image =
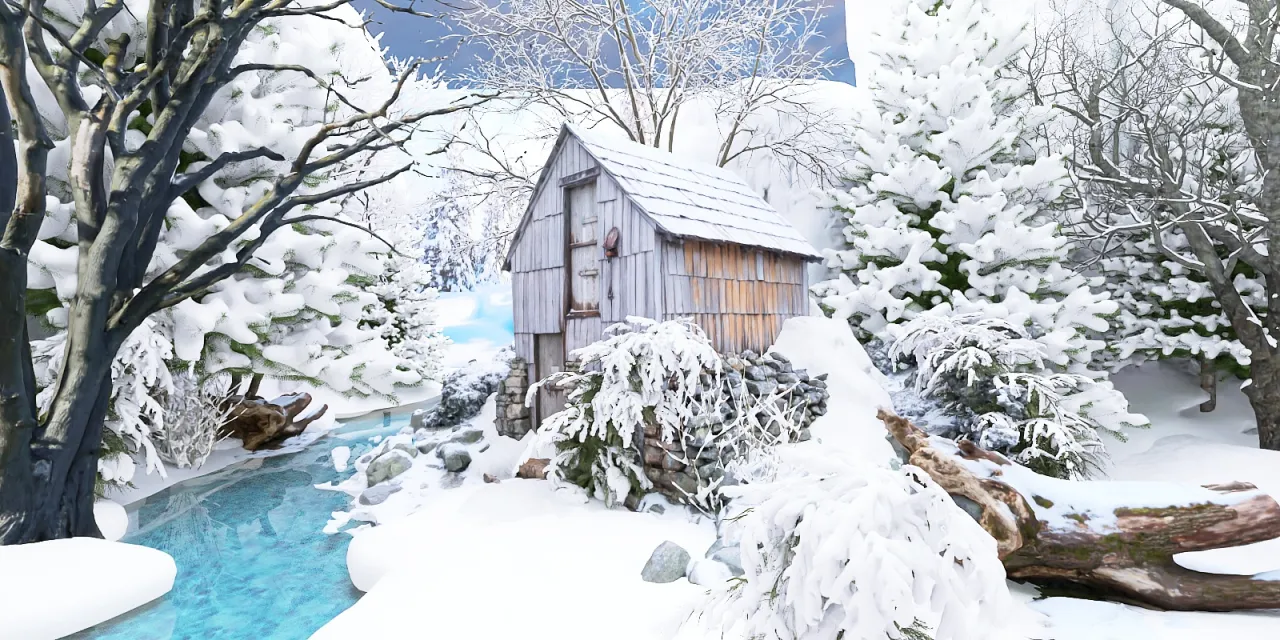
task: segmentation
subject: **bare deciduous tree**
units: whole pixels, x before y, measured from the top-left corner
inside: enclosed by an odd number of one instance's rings
[[[1057,139],[1075,144],[1074,168],[1086,209],[1081,226],[1095,258],[1113,252],[1125,239],[1140,238],[1155,247],[1163,258],[1204,278],[1240,343],[1250,351],[1251,382],[1244,388],[1257,418],[1260,446],[1280,451],[1280,308],[1280,151],[1280,50],[1276,49],[1277,5],[1271,0],[1212,3],[1217,15],[1198,0],[1119,0],[1060,10],[1029,66],[1040,98],[1068,114],[1070,125]],[[1251,304],[1252,286],[1239,276],[1244,268],[1265,288],[1265,305]]]
[[[642,4],[620,0],[504,0],[500,2],[466,2],[455,12],[466,36],[487,48],[482,60],[467,74],[467,83],[504,92],[511,99],[487,108],[520,115],[521,132],[504,132],[480,115],[469,124],[463,147],[483,164],[464,163],[461,169],[471,174],[476,200],[494,200],[499,207],[532,191],[542,157],[530,139],[553,139],[564,120],[592,127],[607,123],[641,144],[672,150],[681,134],[680,122],[704,122],[710,115],[717,130],[713,160],[720,165],[763,155],[787,170],[802,169],[824,183],[839,179],[838,168],[849,134],[842,114],[820,95],[820,81],[830,76],[835,63],[827,56],[817,24],[825,2],[809,0],[648,0]]]
[[[91,509],[97,459],[111,387],[110,364],[125,338],[151,314],[194,297],[241,271],[273,231],[293,224],[319,220],[348,224],[313,211],[310,207],[390,180],[410,166],[325,189],[311,188],[308,181],[374,153],[400,148],[405,138],[431,118],[464,110],[487,99],[470,94],[444,107],[408,112],[397,106],[403,85],[418,72],[417,62],[400,69],[393,92],[378,104],[361,105],[342,78],[321,77],[304,67],[235,63],[245,38],[265,20],[309,16],[337,19],[326,13],[351,1],[297,2],[293,0],[150,0],[144,39],[103,38],[104,29],[127,8],[123,0],[86,0],[78,21],[52,20],[43,0],[0,0],[0,79],[14,125],[17,148],[0,139],[0,166],[18,168],[0,183],[0,315],[0,405],[0,545],[98,533]],[[28,256],[44,218],[49,151],[54,146],[37,106],[26,71],[30,60],[71,129],[69,189],[78,230],[77,289],[69,311],[66,354],[48,412],[38,414],[29,340],[25,334]],[[261,71],[305,74],[330,91],[335,116],[316,128],[293,159],[267,147],[227,153],[189,171],[179,170],[184,141],[218,91],[238,75]],[[262,158],[289,163],[289,170],[278,177],[226,227],[214,232],[156,277],[146,277],[170,204],[228,165]],[[144,104],[151,116],[144,140],[126,144],[126,132]],[[425,13],[379,0],[386,7],[425,17]]]

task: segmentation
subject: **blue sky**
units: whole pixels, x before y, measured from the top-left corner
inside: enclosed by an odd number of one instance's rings
[[[456,43],[441,44],[440,40],[451,33],[451,26],[445,21],[423,19],[389,12],[372,0],[353,0],[356,9],[368,11],[374,21],[368,27],[372,33],[383,33],[382,43],[397,57],[437,57],[454,53],[443,65],[443,71],[448,75],[456,74],[466,68],[481,50],[477,44],[454,51]],[[828,0],[820,25],[826,38],[827,56],[841,63],[834,78],[850,83],[854,81],[853,65],[848,59],[845,23],[845,3],[841,0]],[[419,2],[419,9],[433,11],[438,7],[429,2]]]

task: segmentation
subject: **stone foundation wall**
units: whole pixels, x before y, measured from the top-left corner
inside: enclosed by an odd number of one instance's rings
[[[688,496],[697,492],[699,485],[722,478],[724,484],[734,484],[734,479],[726,477],[725,465],[737,454],[716,439],[738,417],[734,406],[722,403],[709,415],[698,415],[687,427],[683,443],[662,442],[657,426],[646,427],[643,440],[644,472],[658,492],[674,502],[688,502]],[[785,435],[788,440],[802,441],[810,439],[809,426],[817,417],[826,414],[828,397],[826,374],[811,377],[804,369],[795,369],[785,356],[774,351],[761,356],[749,351],[739,355],[724,358],[728,367],[721,379],[722,391],[739,400],[744,408],[752,407],[776,392],[781,392],[775,401],[780,412],[792,418],[795,431]],[[715,380],[704,374],[700,391],[707,392]],[[775,424],[769,430],[769,435],[783,439],[782,427]]]
[[[528,366],[526,361],[517,357],[511,360],[510,369],[506,377],[499,383],[495,398],[495,424],[498,434],[518,439],[533,429],[531,409],[524,404],[529,385]]]

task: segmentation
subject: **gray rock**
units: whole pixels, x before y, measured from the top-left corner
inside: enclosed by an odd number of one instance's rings
[[[777,389],[777,383],[771,380],[762,380],[758,381],[752,380],[747,381],[747,391],[756,396],[763,396],[771,394]]]
[[[686,576],[691,557],[689,553],[674,542],[666,541],[659,545],[653,552],[641,572],[641,576],[644,581],[654,583],[667,583],[674,582]]]
[[[810,429],[806,427],[799,429],[797,437],[800,442],[810,441],[812,437]]]
[[[397,442],[391,445],[391,450],[399,450],[404,452],[412,457],[419,455],[419,451],[411,441],[400,441],[402,442]]]
[[[482,429],[467,429],[454,433],[444,441],[448,443],[467,444],[475,444],[482,440],[484,435]]]
[[[821,381],[825,382],[828,378],[828,373],[824,373],[816,376],[812,376],[811,380]]]
[[[446,470],[452,472],[460,472],[465,470],[470,464],[472,460],[469,452],[459,444],[451,443],[439,447],[436,451],[437,456],[443,461]]]
[[[745,374],[748,381],[761,381],[766,380],[769,374],[763,367],[755,366],[751,366],[746,369]]]
[[[412,466],[412,458],[401,449],[393,449],[378,456],[372,460],[366,470],[366,474],[369,486],[373,486],[402,474]]]
[[[817,389],[827,389],[827,382],[824,380],[815,378],[811,378],[809,381],[810,386]]]
[[[370,506],[380,504],[386,500],[391,495],[403,489],[398,483],[387,482],[370,487],[361,493],[358,498],[358,503],[362,505],[366,505]]]
[[[787,364],[791,363],[790,359],[785,356],[779,352],[775,351],[771,351],[765,355],[778,362]]]
[[[752,361],[759,359],[759,355],[750,350],[746,350],[741,353],[740,356],[743,360]]]
[[[794,373],[782,372],[776,375],[775,379],[778,383],[785,384],[797,384],[801,381]]]
[[[418,409],[411,414],[410,427],[416,430],[416,429],[423,428],[428,412],[426,409]]]
[[[416,447],[419,452],[423,454],[426,454],[431,452],[439,446],[440,442],[435,440],[425,440],[417,443]]]
[[[745,572],[742,566],[740,548],[735,545],[730,546],[725,544],[718,538],[714,544],[710,547],[705,555],[706,558],[719,562],[727,567],[734,576],[743,576]]]

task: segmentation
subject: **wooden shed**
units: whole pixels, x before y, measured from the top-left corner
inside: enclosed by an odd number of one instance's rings
[[[774,342],[785,319],[808,314],[807,263],[821,258],[801,234],[733,172],[713,165],[691,162],[655,148],[566,125],[561,130],[513,238],[503,268],[512,275],[516,354],[529,362],[531,380],[562,370],[570,352],[600,339],[606,327],[634,316],[665,320],[688,316],[703,328],[721,352],[764,351]],[[559,407],[539,407],[535,421]]]

